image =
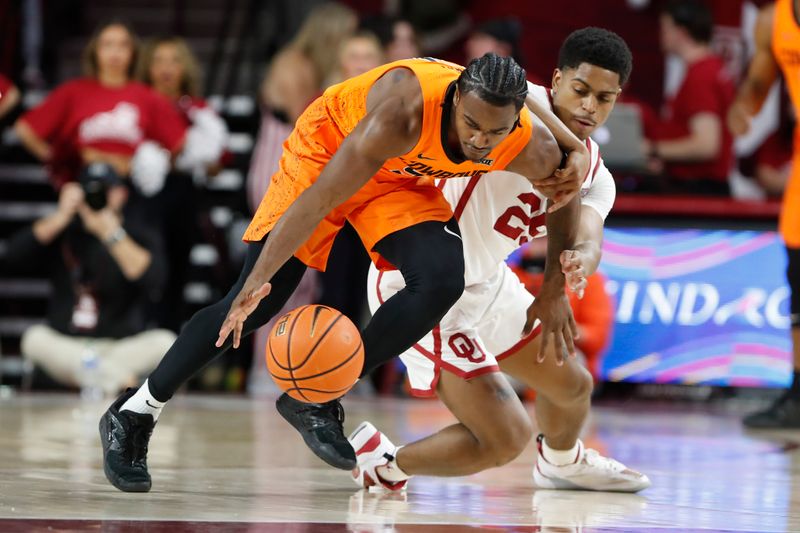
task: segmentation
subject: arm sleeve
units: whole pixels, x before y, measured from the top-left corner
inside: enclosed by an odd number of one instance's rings
[[[45,140],[51,140],[58,132],[61,127],[65,123],[70,105],[73,84],[67,83],[52,91],[44,101],[39,105],[22,115],[21,120],[25,121],[38,136]]]
[[[586,205],[591,207],[597,211],[605,221],[614,203],[616,195],[616,188],[614,180],[611,174],[605,166],[601,158],[598,162],[598,168],[587,193],[582,199],[582,205]]]
[[[147,122],[149,126],[146,132],[146,137],[157,142],[171,152],[175,154],[183,142],[186,131],[186,126],[183,119],[173,105],[163,96],[154,92],[153,90],[150,111],[152,114]]]

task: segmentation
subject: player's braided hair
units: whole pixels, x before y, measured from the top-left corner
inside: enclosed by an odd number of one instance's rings
[[[482,100],[492,105],[499,106],[514,105],[518,112],[522,107],[527,94],[526,71],[513,59],[509,57],[502,57],[492,53],[488,53],[480,58],[474,59],[461,73],[457,82],[460,93],[465,94],[474,90]]]

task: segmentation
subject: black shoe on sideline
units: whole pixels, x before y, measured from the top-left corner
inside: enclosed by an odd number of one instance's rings
[[[344,470],[353,470],[357,464],[355,452],[343,432],[344,411],[338,399],[324,404],[306,403],[296,400],[284,393],[277,399],[276,406],[278,411],[301,435],[307,446],[321,459],[331,466]]]
[[[135,393],[135,389],[127,389],[109,408],[100,419],[99,430],[103,453],[104,473],[113,486],[124,492],[148,492],[151,488],[151,478],[148,471],[146,460],[149,440],[155,424],[152,415],[135,413],[130,411],[119,411],[120,407]]]
[[[787,393],[775,401],[771,406],[764,410],[750,415],[743,419],[743,424],[747,427],[753,429],[793,429],[800,428],[800,399],[794,398]]]

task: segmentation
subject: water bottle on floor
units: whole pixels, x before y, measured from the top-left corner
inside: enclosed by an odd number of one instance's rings
[[[102,378],[100,370],[100,357],[96,349],[91,344],[87,344],[83,354],[82,360],[80,380],[81,388],[81,399],[85,401],[94,401],[101,400],[104,396],[102,385]]]

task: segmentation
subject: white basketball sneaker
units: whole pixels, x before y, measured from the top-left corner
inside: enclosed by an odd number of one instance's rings
[[[542,445],[543,435],[538,435],[537,440],[537,459],[533,471],[534,482],[537,487],[547,489],[588,490],[598,491],[627,492],[634,493],[650,487],[651,483],[646,475],[628,468],[623,464],[613,459],[602,456],[595,449],[585,449],[582,441],[578,440],[579,449],[574,463],[559,466],[551,464],[544,458]]]
[[[360,424],[353,432],[348,439],[356,453],[357,465],[351,472],[352,478],[358,487],[365,488],[385,489],[392,491],[398,491],[404,489],[407,483],[407,478],[400,481],[389,481],[380,476],[376,469],[381,466],[389,470],[396,468],[395,457],[398,448],[384,435],[370,423],[365,421]]]

